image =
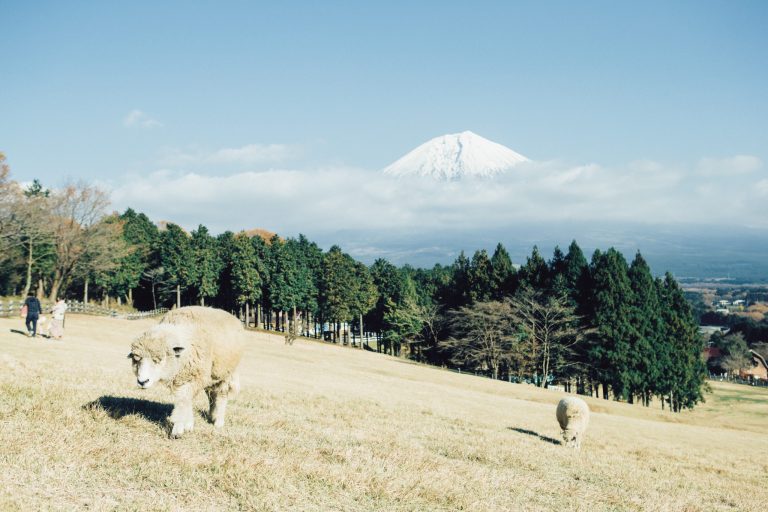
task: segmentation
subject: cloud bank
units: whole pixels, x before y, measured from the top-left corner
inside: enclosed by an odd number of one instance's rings
[[[375,171],[350,168],[321,168],[310,170],[275,169],[222,174],[216,166],[230,161],[253,162],[292,153],[289,147],[249,145],[238,149],[217,151],[203,156],[205,170],[167,169],[126,177],[123,181],[110,184],[114,206],[121,210],[129,206],[157,220],[171,220],[191,229],[202,223],[215,232],[261,227],[288,235],[351,231],[385,231],[488,230],[519,226],[528,223],[597,222],[665,224],[687,223],[768,228],[768,220],[759,210],[768,195],[768,177],[764,164],[758,158],[744,155],[721,159],[705,159],[691,164],[670,165],[648,160],[612,167],[596,164],[570,165],[554,162],[525,164],[495,178],[443,182],[425,178],[396,179]],[[186,156],[175,161],[183,168]]]

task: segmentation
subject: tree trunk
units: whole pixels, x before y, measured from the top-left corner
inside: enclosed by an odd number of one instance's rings
[[[155,290],[155,284],[154,279],[151,284],[151,288],[153,301],[153,309],[157,309],[156,295]]]
[[[181,299],[180,284],[177,284],[176,291],[177,298],[176,303],[176,307],[179,308],[181,307]]]
[[[256,308],[257,308],[256,313],[256,328],[258,328],[262,321],[261,314],[261,303],[257,303]]]
[[[129,289],[128,292],[128,306],[129,304],[132,308],[134,304],[133,301],[133,289]]]
[[[249,319],[250,313],[249,302],[246,301],[245,306],[245,327],[248,328],[249,326]]]
[[[57,297],[62,280],[58,270],[54,273],[54,278],[52,282],[49,297],[51,301],[54,301]],[[41,288],[38,292],[38,295],[42,294],[42,280],[40,280]]]
[[[205,305],[205,297],[203,296],[201,296],[200,301],[200,305],[204,307]]]
[[[603,399],[608,400],[608,383],[604,382],[603,384],[602,382],[602,387]]]
[[[22,295],[25,299],[31,288],[32,273],[33,259],[33,243],[30,238],[28,248],[28,253],[26,273],[26,277],[25,286]]]
[[[359,348],[363,349],[364,326],[363,321],[363,315],[361,314],[360,313],[359,317],[360,337]]]
[[[89,276],[85,277],[84,285],[83,302],[84,304],[88,304],[89,298],[88,294],[89,292]]]

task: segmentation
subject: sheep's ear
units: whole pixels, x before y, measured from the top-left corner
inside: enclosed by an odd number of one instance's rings
[[[185,348],[181,346],[172,347],[176,357],[179,358],[182,353],[185,349]]]

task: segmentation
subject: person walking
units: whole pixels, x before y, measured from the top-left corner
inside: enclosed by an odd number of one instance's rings
[[[63,298],[59,298],[53,307],[51,313],[52,317],[50,329],[50,336],[58,340],[62,339],[64,331],[64,323],[65,313],[68,307]]]
[[[36,337],[37,323],[42,309],[39,301],[31,291],[27,297],[24,304],[26,308],[26,327],[29,337]]]

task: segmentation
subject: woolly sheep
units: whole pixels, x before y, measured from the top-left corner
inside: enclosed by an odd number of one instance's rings
[[[590,411],[586,402],[580,398],[574,397],[567,397],[560,400],[557,406],[556,413],[556,417],[561,428],[565,445],[579,449],[589,421]]]
[[[172,437],[177,438],[186,432],[192,431],[194,426],[193,400],[198,391],[205,390],[209,400],[210,409],[209,418],[217,428],[223,426],[228,398],[239,392],[239,380],[237,370],[244,349],[243,328],[238,319],[224,311],[205,307],[192,306],[176,309],[166,314],[159,324],[150,329],[132,343],[130,356],[138,384],[143,390],[159,382],[166,384],[174,395],[174,406],[170,419]]]

